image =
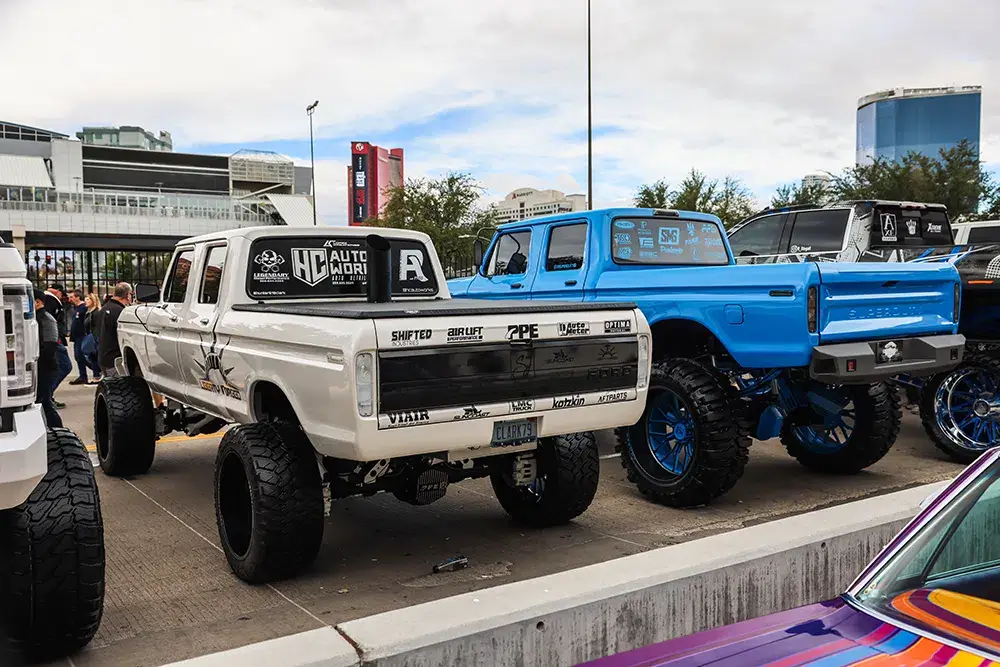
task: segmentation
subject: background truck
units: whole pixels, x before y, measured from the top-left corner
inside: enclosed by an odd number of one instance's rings
[[[872,265],[819,263],[736,267],[718,217],[693,212],[622,208],[552,216],[502,225],[493,237],[476,276],[449,281],[452,295],[503,300],[561,299],[589,303],[626,299],[638,303],[651,326],[653,364],[647,408],[638,422],[617,431],[623,466],[641,491],[659,502],[682,507],[704,504],[733,488],[747,464],[750,435],[762,440],[779,436],[789,452],[808,468],[839,473],[856,473],[882,458],[897,437],[901,416],[896,394],[882,381],[904,371],[918,376],[951,368],[960,362],[965,338],[956,333],[960,291],[957,271],[951,265]]]
[[[40,405],[35,403],[39,346],[33,287],[26,279],[24,259],[12,245],[3,243],[0,247],[0,297],[6,366],[0,376],[0,664],[18,664],[22,659],[47,660],[65,657],[89,643],[98,630],[103,612],[105,581],[105,557],[103,524],[93,466],[84,446],[71,430],[46,427]]]
[[[444,497],[449,483],[489,476],[500,504],[514,519],[536,527],[568,522],[589,507],[599,482],[599,456],[592,431],[632,423],[643,413],[649,373],[649,328],[640,311],[630,303],[499,303],[451,300],[434,246],[425,234],[398,230],[288,228],[260,227],[202,236],[178,243],[163,289],[136,289],[143,303],[125,308],[119,320],[122,377],[102,380],[95,394],[95,431],[100,462],[107,475],[142,475],[152,466],[157,437],[169,432],[210,433],[231,422],[218,450],[214,479],[217,521],[224,552],[235,574],[251,583],[291,576],[316,558],[323,536],[325,486],[333,499],[388,491],[409,504],[424,505]],[[154,406],[150,390],[167,398]]]
[[[934,443],[954,460],[968,464],[992,446],[1000,445],[1000,228],[997,221],[952,224],[944,205],[893,201],[872,200],[836,202],[822,207],[809,205],[762,211],[732,228],[728,238],[739,263],[756,264],[845,261],[852,262],[954,264],[960,273],[963,291],[959,331],[967,338],[963,362],[952,370],[921,379],[904,373],[895,380],[906,389],[911,402],[918,403],[922,424]]]

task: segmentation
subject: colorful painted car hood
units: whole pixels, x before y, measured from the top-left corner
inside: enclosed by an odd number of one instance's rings
[[[845,667],[851,666],[876,667],[1000,667],[1000,659],[993,661],[958,650],[876,619],[837,599],[784,612],[652,645],[587,663],[591,667]]]

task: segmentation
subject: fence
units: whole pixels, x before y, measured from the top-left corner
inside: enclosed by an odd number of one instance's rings
[[[173,251],[56,250],[39,248],[27,250],[26,257],[27,278],[37,287],[43,290],[53,283],[60,283],[68,291],[79,289],[86,293],[96,293],[102,298],[113,290],[115,284],[119,282],[159,284],[164,280]]]
[[[458,254],[439,257],[446,277],[446,279],[475,276],[476,272],[476,268],[473,255],[469,254]]]

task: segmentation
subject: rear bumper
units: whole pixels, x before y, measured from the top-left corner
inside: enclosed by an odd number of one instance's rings
[[[864,384],[886,380],[901,374],[923,376],[949,370],[960,364],[964,355],[965,337],[961,334],[915,337],[814,346],[809,375],[815,380],[829,384]],[[891,340],[895,345],[897,360],[881,361],[878,351],[880,345]]]
[[[13,413],[13,431],[0,434],[0,510],[12,508],[24,502],[47,472],[47,433],[40,405],[35,404],[27,409]]]

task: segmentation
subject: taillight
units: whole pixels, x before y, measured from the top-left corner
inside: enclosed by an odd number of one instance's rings
[[[357,395],[357,406],[359,415],[363,417],[369,417],[373,415],[374,409],[374,358],[372,353],[364,352],[357,355],[355,361],[355,384]]]
[[[817,286],[809,286],[807,294],[807,307],[808,329],[809,333],[816,333],[818,321],[818,301]]]
[[[954,321],[958,323],[960,315],[961,297],[961,288],[960,283],[955,283],[954,288]]]
[[[2,291],[2,300],[7,387],[8,395],[20,396],[29,394],[33,389],[35,382],[34,358],[29,358],[29,350],[27,338],[27,322],[32,319],[34,312],[33,294],[30,287],[23,285],[4,285]],[[30,350],[36,349],[32,345]]]

